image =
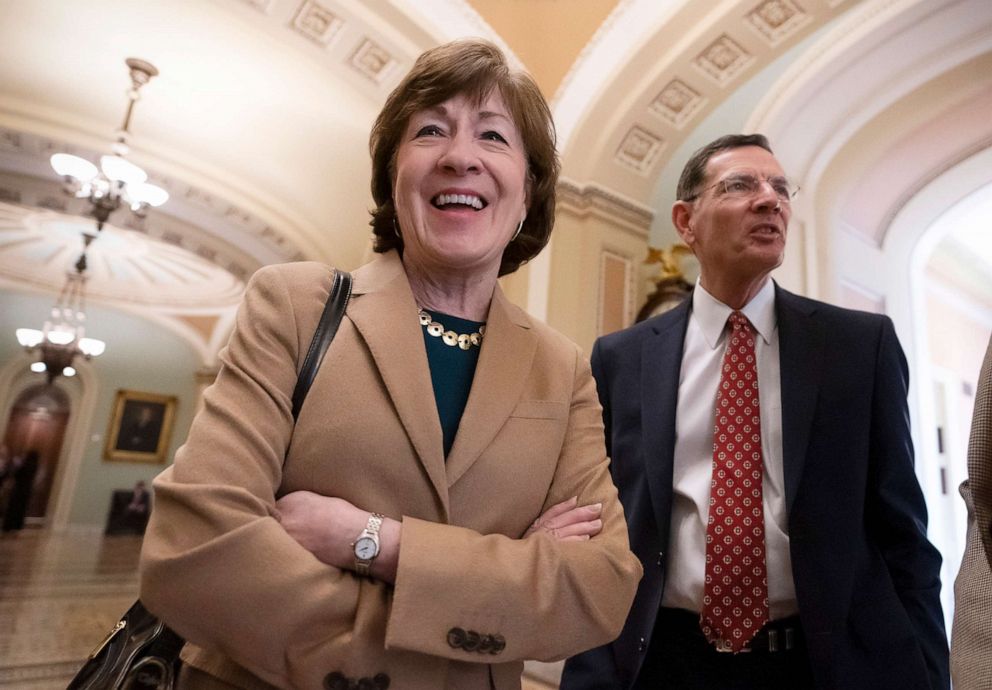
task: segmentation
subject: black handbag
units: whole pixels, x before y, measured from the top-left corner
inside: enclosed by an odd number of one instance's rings
[[[174,687],[181,664],[179,655],[185,641],[145,608],[138,599],[94,650],[68,686],[66,690],[170,690]],[[292,414],[295,421],[326,352],[344,315],[351,292],[352,280],[350,273],[335,270],[330,292],[300,371],[292,399]]]

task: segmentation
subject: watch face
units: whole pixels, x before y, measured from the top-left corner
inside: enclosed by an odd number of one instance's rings
[[[378,547],[374,539],[370,537],[362,537],[355,542],[354,550],[356,557],[366,560],[370,559],[377,555]]]

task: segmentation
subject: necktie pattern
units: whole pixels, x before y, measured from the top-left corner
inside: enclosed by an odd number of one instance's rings
[[[706,539],[705,587],[700,624],[707,639],[721,651],[740,652],[769,619],[762,492],[763,467],[754,330],[745,315],[735,310],[728,319],[732,327],[722,366],[716,406],[712,478]]]

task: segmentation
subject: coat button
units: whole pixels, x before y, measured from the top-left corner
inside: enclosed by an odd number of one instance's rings
[[[490,652],[493,646],[494,642],[492,635],[482,635],[477,651],[480,653],[486,653]]]
[[[447,642],[451,647],[456,649],[463,648],[466,638],[466,632],[462,629],[458,627],[454,627],[449,630],[447,634]]]
[[[663,552],[659,552],[657,560],[657,565],[659,566],[663,566],[664,562],[664,554]]]
[[[481,643],[481,638],[480,634],[472,630],[467,631],[465,641],[462,647],[467,651],[473,652],[478,650]]]
[[[324,688],[327,690],[349,690],[349,681],[344,675],[339,672],[331,672],[324,677]]]
[[[496,634],[492,636],[493,640],[493,645],[491,649],[491,654],[499,654],[504,650],[506,646],[506,642],[504,637],[500,634]]]
[[[374,686],[375,690],[386,690],[389,688],[391,680],[387,673],[377,673],[372,679]]]
[[[638,650],[639,652],[643,652],[645,651],[647,646],[646,643],[645,638],[641,637],[640,639],[639,637]]]

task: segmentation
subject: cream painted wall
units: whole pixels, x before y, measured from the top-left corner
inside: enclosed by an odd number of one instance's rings
[[[578,343],[588,355],[596,337],[603,334],[600,324],[619,322],[629,326],[646,293],[641,267],[647,252],[649,216],[639,222],[631,220],[622,208],[610,205],[593,193],[565,192],[559,195],[553,243],[550,250],[550,281],[548,295],[548,323]],[[617,303],[606,291],[604,261],[621,260],[628,265],[622,300],[622,313],[604,312],[604,306]]]

